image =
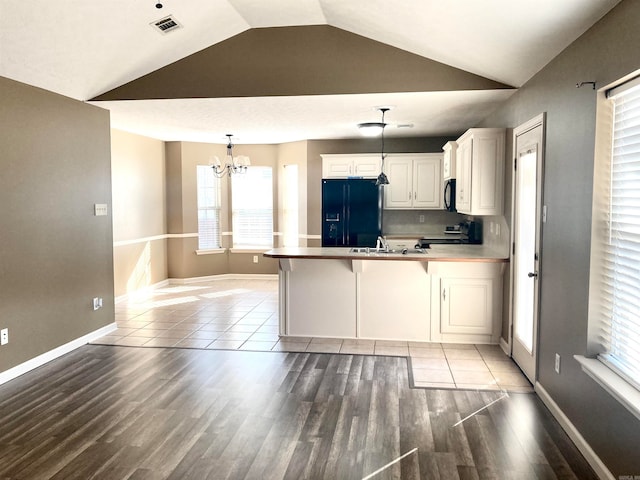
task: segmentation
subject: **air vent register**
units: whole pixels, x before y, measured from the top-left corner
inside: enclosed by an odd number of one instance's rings
[[[165,34],[178,29],[182,27],[180,23],[171,15],[151,23],[150,25],[155,29],[161,33]]]

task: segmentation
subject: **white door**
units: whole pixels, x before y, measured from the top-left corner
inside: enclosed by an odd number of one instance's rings
[[[544,152],[544,115],[541,115],[514,130],[514,146],[513,209],[512,289],[513,307],[512,354],[513,358],[531,382],[535,384],[538,323],[538,310],[540,271],[540,252],[543,166]]]

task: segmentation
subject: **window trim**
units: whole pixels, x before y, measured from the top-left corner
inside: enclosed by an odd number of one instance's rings
[[[605,182],[610,183],[613,135],[613,104],[609,98],[612,93],[629,87],[630,82],[636,83],[640,77],[640,70],[598,91],[597,96],[596,131],[594,165],[591,241],[588,321],[587,344],[586,355],[574,355],[574,359],[580,364],[582,370],[616,400],[638,419],[640,419],[640,391],[635,385],[609,366],[605,358],[599,356],[604,353],[597,337],[600,321],[599,317],[601,272],[600,266],[603,260],[603,253],[599,247],[603,219],[601,213],[608,210],[609,202],[608,196],[602,194],[603,189],[609,189]]]
[[[636,417],[640,420],[640,392],[631,384],[612,370],[603,362],[597,358],[589,358],[582,355],[574,355],[574,359],[581,365],[582,370],[620,403]]]
[[[228,249],[232,253],[240,253],[251,254],[249,253],[257,254],[261,254],[266,252],[272,250],[272,247],[270,248],[260,246],[254,247],[248,246],[246,247],[235,247]]]
[[[221,254],[226,253],[227,249],[222,247],[218,248],[212,249],[196,249],[196,255],[200,256],[201,255]]]

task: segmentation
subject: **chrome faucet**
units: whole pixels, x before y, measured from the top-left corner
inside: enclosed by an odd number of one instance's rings
[[[376,250],[382,250],[386,252],[390,251],[389,250],[389,246],[387,241],[386,238],[382,237],[383,236],[378,236],[376,244]]]

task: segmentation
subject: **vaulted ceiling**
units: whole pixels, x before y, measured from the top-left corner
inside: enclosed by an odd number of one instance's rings
[[[109,109],[114,127],[164,140],[224,142],[226,132],[236,135],[238,143],[278,143],[313,138],[345,138],[358,136],[356,123],[379,120],[378,106],[390,106],[388,135],[405,136],[454,135],[478,122],[620,1],[616,0],[367,0],[111,0],[107,3],[82,0],[42,1],[6,0],[0,1],[0,75]],[[162,34],[152,24],[170,15],[180,27]]]

